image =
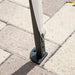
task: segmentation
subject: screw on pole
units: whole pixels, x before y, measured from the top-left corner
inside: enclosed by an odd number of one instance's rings
[[[30,58],[34,63],[39,64],[43,61],[48,54],[45,50],[44,36],[43,34],[40,34],[40,32],[38,28],[37,22],[34,10],[32,2],[32,0],[29,0],[30,7],[31,13],[32,22],[34,35],[35,42],[35,46],[37,46],[31,51],[30,56]],[[41,10],[42,10],[42,9],[41,8]]]

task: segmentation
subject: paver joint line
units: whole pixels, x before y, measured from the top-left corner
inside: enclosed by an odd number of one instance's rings
[[[7,52],[2,49],[0,49],[0,65],[1,65],[8,59],[11,54]]]
[[[11,1],[13,0],[8,0],[9,2],[14,3],[17,5],[21,6],[25,8],[30,9],[30,7],[25,6],[21,4]]]

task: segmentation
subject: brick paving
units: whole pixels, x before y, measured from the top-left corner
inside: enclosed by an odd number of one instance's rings
[[[49,70],[55,73],[57,73],[57,75],[74,75],[75,73],[75,32],[67,41],[57,52],[47,63],[46,62],[44,67],[47,69],[48,69],[49,72]]]
[[[71,6],[74,4],[72,4],[67,3],[66,5],[66,0],[59,1],[49,0],[43,0],[43,11],[44,9],[43,16],[43,22],[46,26],[46,30],[47,32],[45,38],[46,51],[48,52],[48,55],[43,62],[39,65],[37,65],[31,62],[29,56],[31,51],[35,46],[34,42],[34,38],[33,34],[32,25],[30,11],[29,4],[28,0],[0,0],[1,4],[0,2],[0,75],[74,75],[75,73],[75,64],[74,66],[75,60],[74,50],[75,48],[75,20],[74,22],[75,17],[74,15],[75,11],[75,7]]]
[[[7,61],[0,66],[0,75],[54,75],[54,74],[47,71],[43,69],[35,64],[30,62],[30,61],[22,59],[22,58],[16,55],[12,55]]]
[[[75,30],[75,17],[74,12],[75,14],[75,9],[72,5],[74,4],[70,4],[69,3],[65,4],[53,17],[46,23],[46,32],[47,30],[46,37],[47,39],[52,40],[58,44],[62,45],[61,44],[68,38],[66,37],[69,37],[71,33]]]
[[[62,8],[63,5],[66,4],[66,1],[75,1],[75,0],[43,0],[43,5],[44,13],[47,15],[51,17]]]

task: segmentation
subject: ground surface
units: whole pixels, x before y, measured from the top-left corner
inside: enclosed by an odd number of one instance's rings
[[[33,32],[32,28],[32,24],[30,12],[29,4],[28,0],[0,0],[0,75],[75,75],[75,39],[75,7],[73,6],[73,2],[72,4],[68,3],[65,2],[68,0],[43,0],[42,5],[43,3],[43,23],[45,24],[46,28],[46,33],[45,40],[46,50],[48,53],[48,55],[44,61],[39,65],[37,65],[31,62],[29,58],[30,53],[33,48],[35,47],[34,40]],[[75,0],[71,0],[73,1]]]

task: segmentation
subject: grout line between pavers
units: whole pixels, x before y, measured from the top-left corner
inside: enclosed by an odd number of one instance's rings
[[[61,46],[61,45],[53,41],[46,38],[45,39],[45,40],[50,42],[59,46]]]
[[[0,21],[6,23],[4,24],[9,25],[17,28],[23,31],[28,33],[33,34],[33,33],[21,28],[12,24],[0,19]]]
[[[6,62],[12,55],[11,53],[0,65],[0,66]]]
[[[50,55],[42,66],[43,68],[45,64],[56,52],[61,48],[61,47],[60,45],[55,51],[55,52],[54,52]]]
[[[6,23],[6,26],[5,26],[1,29],[0,30],[1,31],[8,25]]]
[[[58,12],[63,8],[66,3],[66,1],[54,14],[50,16],[51,15],[47,15],[45,12],[44,14],[49,17],[49,20],[48,21],[54,16],[58,13],[56,12]]]
[[[13,55],[15,55],[23,59],[23,60],[27,60],[28,62],[28,59],[23,56],[19,54],[14,52],[15,51],[8,51],[7,49],[0,47],[0,49],[1,49],[11,54],[9,56],[6,60]],[[1,65],[1,64],[0,63],[0,65]]]
[[[29,60],[23,56],[19,54],[14,52],[15,51],[9,51],[9,50],[4,48],[0,46],[0,50],[1,49],[7,52],[8,53],[10,53],[12,55],[16,55],[21,58],[25,60]]]
[[[0,22],[5,23],[5,26],[2,28],[0,30],[1,32],[7,25],[7,23],[3,21],[0,20]]]
[[[13,53],[5,49],[0,48],[1,49],[10,54],[13,55]]]
[[[49,71],[43,67],[43,69],[51,73],[53,74],[51,75],[57,75],[55,72],[51,71]]]
[[[7,24],[7,22],[3,20],[0,19],[0,21],[6,24]]]
[[[46,58],[45,62],[41,65],[40,66],[44,67],[44,64],[55,54],[60,47],[59,45],[58,48],[50,55]]]
[[[61,45],[62,46],[74,33],[75,31],[75,29],[65,40]]]
[[[56,12],[52,15],[48,15],[47,13],[43,13],[45,14],[51,18],[59,11],[61,11],[59,10],[63,8],[62,7],[66,4],[66,0],[65,2]]]
[[[25,8],[29,9],[30,7],[25,6],[16,2],[15,2],[8,0],[6,0],[17,5]]]
[[[6,25],[9,25],[19,29],[25,32],[33,35],[33,33],[27,30],[23,29],[22,28],[9,23]]]
[[[53,74],[51,75],[57,75],[57,74],[51,71],[49,71],[45,68],[42,66],[38,66],[41,68],[51,73]]]
[[[61,45],[62,46],[59,46],[56,50],[46,61],[42,66],[44,67],[45,63],[56,54],[57,51],[63,46],[66,41],[67,43],[67,40],[75,33],[75,29],[68,37]]]
[[[6,62],[14,53],[7,50],[8,49],[2,48],[0,45],[0,49],[1,49],[6,52],[10,54],[0,65],[1,66],[4,62],[5,64],[5,60]]]
[[[15,4],[19,6],[21,6],[25,8],[30,9],[30,5],[29,7],[27,6],[25,6],[16,2],[15,2],[8,0],[6,1],[8,1]],[[51,16],[49,16],[45,14],[43,14],[49,17]],[[49,19],[48,18],[48,20],[49,20]],[[45,21],[45,23],[46,23],[46,22]]]
[[[8,53],[13,54],[13,53],[4,48],[3,49],[0,45],[0,49],[1,49]]]
[[[49,18],[43,23],[46,24],[50,19],[50,17],[48,15]],[[45,15],[45,14],[44,13],[44,15]],[[47,16],[47,15],[46,14],[46,16]]]

